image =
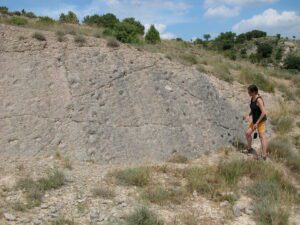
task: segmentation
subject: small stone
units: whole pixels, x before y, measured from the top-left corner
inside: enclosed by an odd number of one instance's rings
[[[229,202],[228,201],[224,201],[220,203],[220,207],[225,207],[229,205]]]
[[[5,219],[8,221],[16,221],[16,217],[13,215],[9,213],[5,213],[3,214]]]
[[[198,197],[198,195],[197,191],[194,190],[193,193],[193,197],[196,197],[194,198]]]
[[[233,206],[233,213],[235,217],[240,217],[241,215],[240,207],[239,209],[237,206]]]
[[[252,209],[247,207],[246,209],[245,207],[245,214],[250,215],[251,215],[253,214],[253,210]]]
[[[166,85],[165,88],[166,90],[170,91],[174,90],[168,85]]]
[[[40,208],[43,209],[47,209],[49,207],[45,204],[42,204]]]

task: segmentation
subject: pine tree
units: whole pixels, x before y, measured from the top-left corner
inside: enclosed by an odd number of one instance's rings
[[[159,42],[160,42],[160,35],[159,33],[154,26],[155,25],[151,25],[151,26],[147,33],[145,37],[146,42],[151,44],[155,44]]]

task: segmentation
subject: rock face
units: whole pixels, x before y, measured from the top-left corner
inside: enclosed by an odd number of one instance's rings
[[[0,31],[0,136],[0,153],[10,155],[49,155],[59,150],[79,159],[86,160],[92,159],[102,162],[111,162],[158,161],[163,160],[175,150],[189,157],[194,157],[208,151],[214,151],[220,146],[226,145],[235,137],[241,134],[241,115],[233,109],[226,99],[222,98],[207,76],[193,69],[174,63],[162,55],[149,53],[123,44],[118,48],[107,47],[106,40],[87,38],[87,42],[82,46],[77,46],[72,35],[67,35],[65,42],[58,42],[55,33],[43,32],[47,40],[41,41],[32,38],[33,30],[0,25]]]

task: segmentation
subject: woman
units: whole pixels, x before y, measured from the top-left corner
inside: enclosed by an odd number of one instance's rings
[[[259,137],[261,142],[262,156],[263,160],[267,160],[267,142],[265,133],[266,129],[266,123],[267,117],[264,102],[261,96],[259,95],[257,86],[255,85],[250,85],[248,88],[248,93],[251,98],[250,107],[251,111],[249,115],[245,116],[244,119],[248,121],[250,120],[250,117],[252,117],[252,121],[249,126],[246,132],[246,137],[248,145],[247,151],[250,153],[253,151],[252,146],[252,136],[253,132],[257,130],[259,134]]]

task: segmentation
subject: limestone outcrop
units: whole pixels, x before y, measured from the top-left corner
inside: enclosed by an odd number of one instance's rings
[[[108,47],[106,40],[89,37],[83,46],[78,46],[71,35],[66,35],[66,41],[58,42],[55,33],[43,32],[47,40],[42,42],[31,37],[36,30],[0,25],[0,153],[10,155],[49,155],[58,150],[69,154],[78,159],[87,160],[91,159],[108,163],[143,161],[160,161],[165,159],[175,151],[192,158],[209,151],[214,151],[221,146],[227,145],[242,132],[241,115],[221,96],[207,76],[194,69],[171,61],[162,55],[146,52],[127,45],[122,45],[117,48]]]

